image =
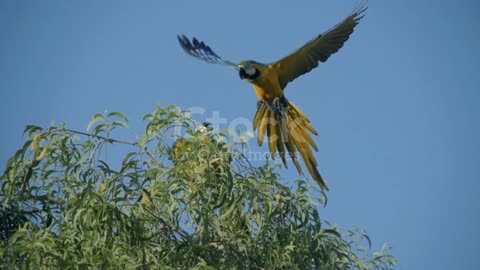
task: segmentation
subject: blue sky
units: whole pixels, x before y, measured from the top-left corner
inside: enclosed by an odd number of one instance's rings
[[[320,134],[315,139],[321,151],[316,154],[320,169],[331,187],[328,206],[320,211],[324,218],[347,227],[359,226],[367,228],[377,250],[385,242],[389,243],[400,263],[398,269],[472,269],[477,266],[476,259],[480,238],[476,229],[480,216],[476,194],[480,188],[479,169],[480,132],[479,121],[480,20],[478,16],[479,4],[474,1],[371,1],[366,16],[345,46],[326,63],[289,85],[286,96],[307,113]],[[0,1],[0,110],[2,129],[0,165],[23,144],[22,132],[26,124],[48,125],[65,121],[70,128],[84,131],[93,114],[104,110],[124,112],[130,119],[130,128],[121,139],[133,139],[144,130],[141,116],[154,110],[155,106],[174,104],[183,108],[202,107],[206,113],[196,115],[201,121],[217,112],[230,123],[236,119],[251,119],[255,113],[256,97],[251,86],[240,80],[234,70],[200,62],[184,54],[177,44],[176,34],[196,36],[207,42],[218,54],[232,61],[247,59],[269,62],[279,59],[343,19],[354,8],[355,2],[331,0],[277,3],[246,0],[238,2],[214,1],[207,2],[125,1]],[[281,171],[286,180],[299,175],[293,169]]]

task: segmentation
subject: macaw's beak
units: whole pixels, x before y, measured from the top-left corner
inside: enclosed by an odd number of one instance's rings
[[[239,67],[239,75],[242,80],[248,78],[248,74],[247,74],[245,69],[243,67]]]

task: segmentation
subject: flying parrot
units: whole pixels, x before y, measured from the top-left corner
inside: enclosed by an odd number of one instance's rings
[[[264,64],[251,60],[246,60],[237,64],[221,58],[206,44],[194,38],[190,40],[185,35],[177,36],[179,43],[186,53],[196,58],[210,63],[221,64],[235,68],[239,73],[240,78],[246,80],[251,83],[258,97],[257,110],[253,122],[253,128],[258,131],[258,145],[263,145],[265,135],[267,133],[269,149],[274,159],[278,153],[283,162],[284,166],[288,168],[286,153],[288,152],[295,166],[300,174],[304,174],[298,160],[298,153],[300,153],[311,176],[319,184],[322,189],[328,190],[327,184],[320,174],[317,168],[317,162],[311,150],[319,151],[310,134],[319,135],[313,127],[305,113],[285,97],[284,90],[288,83],[317,67],[320,62],[325,62],[330,56],[338,51],[348,39],[356,26],[363,17],[367,7],[361,3],[351,14],[338,24],[329,30],[321,34],[291,54],[275,62],[268,64]]]

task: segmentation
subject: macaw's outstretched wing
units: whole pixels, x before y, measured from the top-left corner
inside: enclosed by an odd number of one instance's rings
[[[217,64],[221,64],[229,66],[236,68],[239,66],[232,62],[223,59],[219,56],[207,45],[203,41],[199,41],[195,38],[190,39],[184,35],[178,35],[177,37],[180,44],[186,53],[196,58],[204,61],[210,63]]]
[[[306,73],[318,66],[318,62],[325,62],[330,56],[338,51],[348,39],[354,28],[359,22],[367,8],[363,5],[360,5],[355,11],[341,22],[331,29],[315,38],[293,53],[286,57],[270,65],[275,69],[279,77],[281,87],[284,88],[289,82]]]

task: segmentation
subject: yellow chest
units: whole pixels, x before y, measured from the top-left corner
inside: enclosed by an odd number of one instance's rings
[[[272,102],[274,98],[279,97],[283,95],[283,90],[280,86],[276,72],[267,67],[261,70],[261,76],[254,80],[249,80],[249,82],[253,84],[256,93],[259,99],[269,102]]]

